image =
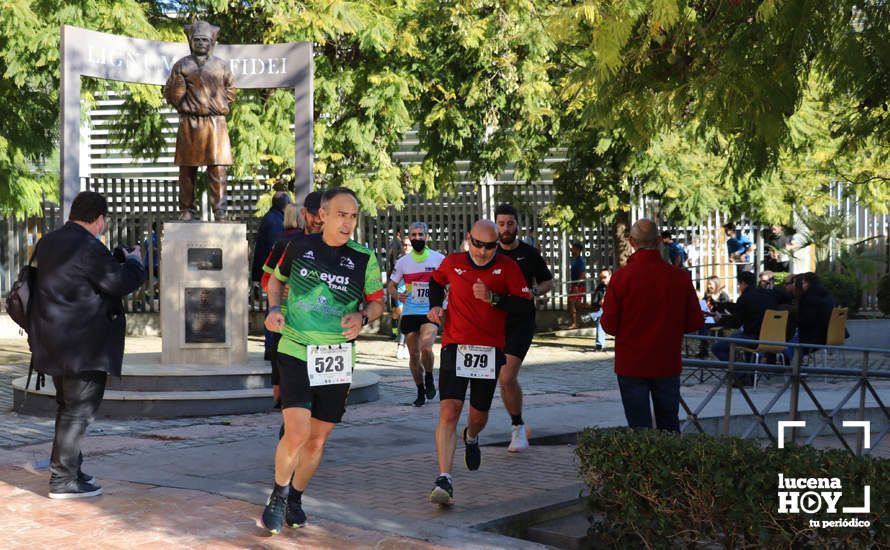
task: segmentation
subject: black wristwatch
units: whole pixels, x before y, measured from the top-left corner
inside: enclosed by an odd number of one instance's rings
[[[369,321],[369,318],[366,313],[362,312],[361,311],[362,319],[361,326],[365,326],[368,325]]]

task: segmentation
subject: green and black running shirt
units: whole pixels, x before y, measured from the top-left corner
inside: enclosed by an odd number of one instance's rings
[[[306,361],[306,345],[327,345],[348,342],[342,334],[341,320],[344,315],[357,311],[362,301],[370,302],[382,298],[383,288],[379,266],[375,256],[371,250],[352,240],[339,247],[331,247],[324,243],[320,233],[292,240],[287,246],[274,272],[276,278],[287,285],[287,291],[282,306],[285,323],[278,351]]]

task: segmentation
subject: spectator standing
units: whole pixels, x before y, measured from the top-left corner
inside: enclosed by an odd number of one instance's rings
[[[98,496],[102,491],[93,478],[82,471],[81,441],[103,398],[108,374],[121,376],[126,324],[122,298],[140,287],[147,280],[139,246],[125,254],[123,263],[119,263],[99,239],[107,228],[107,200],[98,193],[85,191],[78,194],[72,203],[68,222],[62,227],[47,234],[38,243],[35,251],[38,275],[29,321],[29,341],[34,367],[40,373],[52,376],[58,405],[50,464],[49,499],[68,499]]]
[[[569,329],[574,329],[578,327],[577,318],[579,305],[585,301],[586,297],[586,280],[587,276],[586,267],[582,254],[583,250],[583,243],[576,241],[571,246],[570,279],[568,301],[568,311],[570,319]]]
[[[672,232],[666,230],[661,233],[662,242],[667,249],[668,255],[668,262],[675,267],[684,268],[686,265],[687,255],[683,246],[673,240]]]
[[[783,226],[779,224],[773,224],[766,233],[765,240],[767,244],[767,248],[764,260],[764,269],[775,272],[789,272],[790,268],[790,257],[789,253],[793,250],[792,238],[788,234]]]
[[[596,342],[595,351],[602,351],[605,346],[605,330],[601,327],[602,305],[612,273],[610,269],[602,269],[598,274],[598,281],[593,294],[591,306],[593,312],[588,316],[582,316],[582,320],[586,317],[595,322],[596,330]]]
[[[402,227],[398,224],[394,231],[393,236],[387,245],[386,251],[387,263],[386,267],[388,276],[392,274],[397,259],[403,255],[403,242]]]
[[[756,247],[750,239],[738,233],[733,223],[728,223],[723,226],[725,234],[727,238],[726,242],[729,261],[737,265],[737,274],[754,271],[753,261],[751,256]]]
[[[255,285],[259,285],[263,277],[263,266],[279,235],[284,230],[284,207],[290,203],[289,193],[281,191],[274,194],[271,208],[262,218],[256,236],[253,260],[251,270],[251,279]],[[272,332],[265,330],[264,353],[264,360],[271,361],[274,345]]]
[[[153,274],[155,278],[159,277],[159,266],[160,262],[159,245],[159,237],[157,229],[157,222],[151,222],[151,234],[144,239],[143,244],[143,264],[147,269],[150,264],[153,268]],[[151,251],[151,261],[149,261],[149,251]]]
[[[647,219],[641,219],[632,225],[629,241],[635,251],[624,267],[616,271],[612,277],[603,304],[602,327],[615,337],[615,370],[627,421],[630,427],[652,428],[653,424],[650,401],[655,414],[655,428],[679,432],[679,411],[682,334],[700,329],[705,322],[695,290],[688,272],[666,264],[662,259],[658,247],[658,232],[655,223]]]

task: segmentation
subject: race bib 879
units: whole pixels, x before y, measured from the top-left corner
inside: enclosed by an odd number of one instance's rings
[[[496,379],[496,363],[495,348],[490,346],[457,345],[456,374],[459,377],[485,379]]]

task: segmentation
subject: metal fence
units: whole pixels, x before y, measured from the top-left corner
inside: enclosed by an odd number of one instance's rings
[[[808,397],[814,405],[820,421],[803,442],[808,446],[827,430],[836,437],[843,447],[855,455],[862,456],[878,445],[890,430],[890,409],[881,399],[873,384],[875,380],[890,381],[890,372],[885,365],[875,365],[875,359],[890,357],[890,349],[878,349],[847,346],[832,346],[690,335],[686,339],[703,342],[727,341],[730,345],[728,361],[683,357],[683,367],[708,372],[714,379],[712,389],[694,410],[681,397],[681,406],[688,416],[681,426],[681,432],[696,431],[713,435],[730,435],[733,396],[741,397],[748,407],[751,419],[740,437],[747,438],[761,430],[774,444],[779,438],[765,419],[768,414],[778,414],[793,423],[801,417],[801,397]],[[858,429],[856,441],[851,443],[845,434],[841,414],[847,404],[855,395],[859,399],[854,413],[858,422],[864,422],[867,398],[873,399],[883,417],[885,426],[871,441],[869,446],[864,445],[865,438],[872,434]],[[759,344],[774,345],[793,349],[793,355],[789,365],[770,365],[737,361],[736,347],[753,347]],[[738,375],[768,375],[781,378],[782,382],[766,406],[757,407],[745,387],[738,383]],[[828,377],[848,383],[846,395],[829,410],[820,400],[811,383],[818,377]],[[722,388],[724,392],[724,413],[717,433],[712,433],[703,426],[700,414]],[[811,355],[834,353],[846,357],[851,355],[858,356],[861,360],[843,360],[839,366],[825,366],[803,365],[804,353]],[[787,411],[773,411],[774,407],[787,392],[790,403]],[[783,440],[793,443],[798,440],[798,432],[792,427]]]

